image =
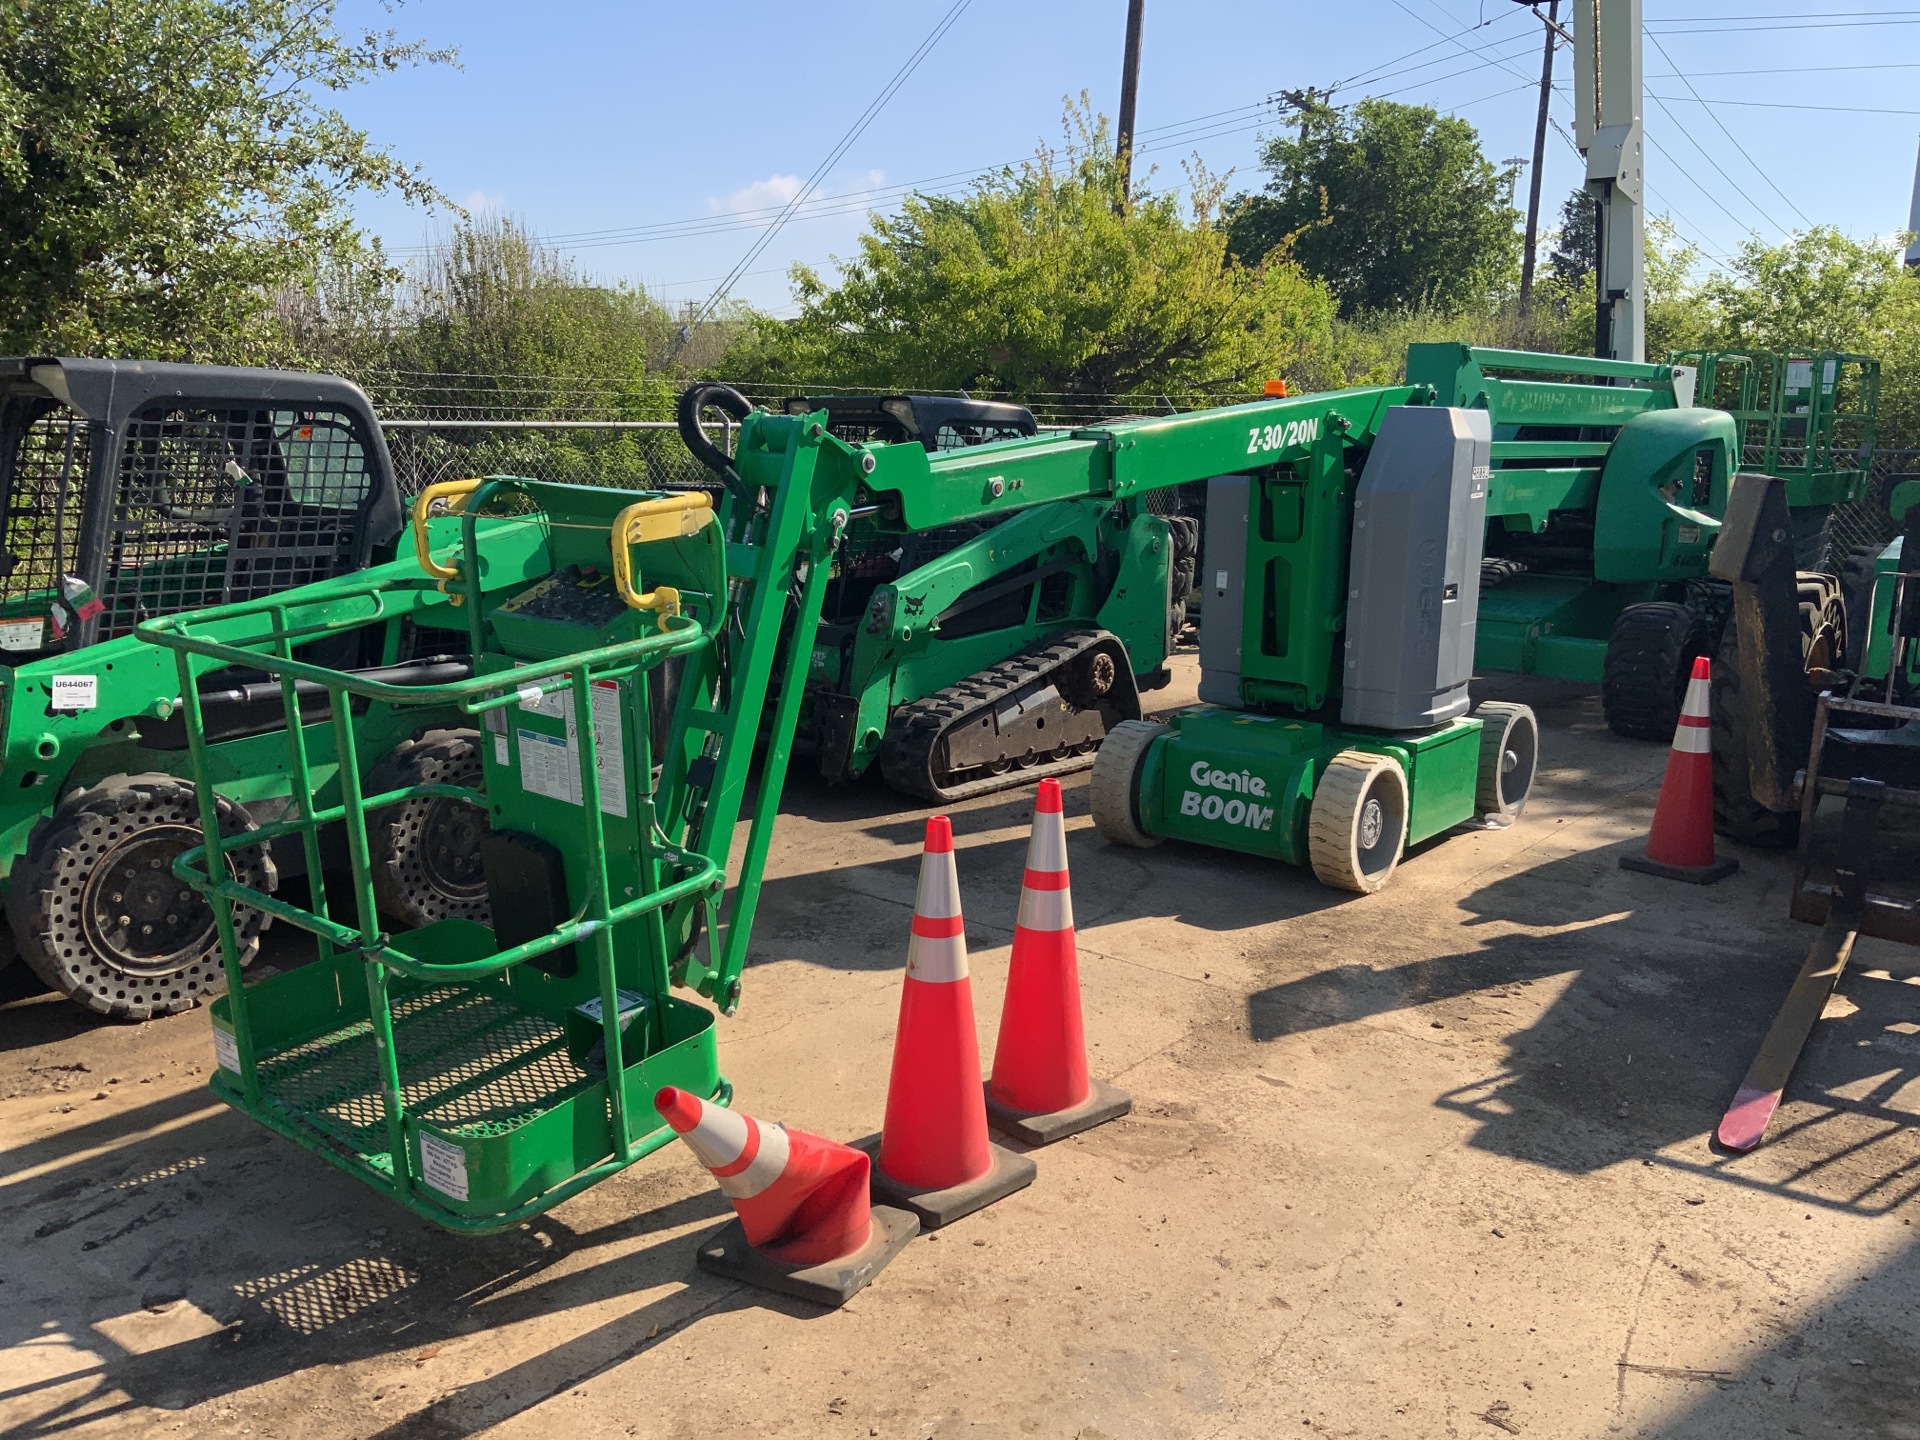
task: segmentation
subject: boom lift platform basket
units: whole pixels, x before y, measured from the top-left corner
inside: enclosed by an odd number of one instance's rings
[[[717,1066],[713,1010],[669,994],[678,979],[732,1006],[746,927],[728,927],[733,963],[694,957],[701,932],[716,938],[727,856],[781,609],[734,626],[728,598],[749,601],[764,573],[729,585],[725,545],[707,494],[649,495],[493,478],[432,486],[414,506],[419,565],[395,565],[287,596],[150,622],[141,634],[176,654],[207,844],[181,855],[174,870],[213,898],[230,990],[214,1007],[219,1097],[443,1226],[473,1232],[494,1231],[545,1209],[673,1139],[649,1101],[663,1084],[724,1101],[731,1093]],[[196,675],[218,665],[252,666],[276,679],[290,715],[310,685],[327,692],[343,778],[341,804],[313,808],[305,734],[287,727],[291,817],[247,834],[246,845],[297,835],[318,875],[321,826],[344,826],[352,874],[350,914],[335,916],[319,883],[305,908],[241,882],[218,828],[197,707]],[[496,925],[447,918],[398,935],[382,930],[370,874],[367,819],[387,807],[437,796],[482,806],[491,827],[484,851]],[[479,718],[487,737],[484,791],[439,783],[361,794],[350,714],[367,701],[452,708]],[[404,618],[467,628],[473,677],[450,684],[399,687],[299,658],[316,638]],[[247,985],[235,957],[235,906],[253,906],[314,935],[320,961]],[[649,673],[679,655],[696,681],[681,691],[668,747],[656,754]],[[430,554],[427,513],[447,501],[461,517],[458,557]],[[761,546],[758,557],[791,577],[798,533],[789,523],[785,546]],[[699,684],[726,669],[726,685]]]

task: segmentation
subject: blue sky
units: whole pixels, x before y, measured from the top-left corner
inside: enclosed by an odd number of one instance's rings
[[[643,284],[669,301],[704,297],[762,233],[757,210],[784,202],[825,157],[945,11],[948,0],[912,4],[819,0],[805,6],[738,0],[724,7],[594,0],[413,0],[390,19],[378,0],[340,0],[343,23],[387,25],[461,51],[461,65],[390,75],[341,98],[346,114],[464,204],[508,212],[571,252],[591,274]],[[1751,231],[1773,241],[1813,220],[1868,237],[1905,224],[1920,126],[1920,9],[1877,0],[1648,0],[1647,111],[1649,185],[1690,241],[1725,256]],[[1138,127],[1160,183],[1176,183],[1189,153],[1255,186],[1259,137],[1278,122],[1263,102],[1277,89],[1338,84],[1337,102],[1372,94],[1434,105],[1472,120],[1493,160],[1530,154],[1541,25],[1514,0],[1147,0]],[[1062,98],[1086,90],[1102,113],[1116,111],[1126,0],[976,0],[823,183],[816,213],[787,224],[734,291],[780,313],[790,309],[786,267],[851,253],[868,207],[889,208],[903,186],[944,189],[1059,138]],[[399,253],[447,222],[377,196],[360,204],[362,221]],[[1570,143],[1550,134],[1542,206],[1549,216],[1580,175]],[[1555,117],[1571,132],[1571,53],[1561,53]]]

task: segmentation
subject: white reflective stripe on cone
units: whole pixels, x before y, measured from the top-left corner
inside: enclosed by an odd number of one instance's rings
[[[1683,715],[1699,718],[1710,716],[1710,680],[1696,678],[1690,680],[1685,694],[1682,711]]]
[[[928,983],[952,983],[968,978],[968,959],[964,934],[937,937],[914,934],[910,939],[907,967],[907,978]]]
[[[955,862],[951,851],[929,851],[924,854],[919,874],[915,905],[915,914],[936,919],[947,919],[961,914],[961,909]]]
[[[711,1170],[724,1168],[737,1162],[749,1142],[752,1127],[746,1117],[713,1103],[702,1102],[701,1117],[695,1128],[682,1136],[705,1166]]]
[[[1037,890],[1023,886],[1016,924],[1021,928],[1036,931],[1063,931],[1074,928],[1070,890]]]
[[[1065,871],[1068,867],[1063,816],[1057,812],[1040,812],[1035,817],[1026,864],[1028,869],[1047,872]]]
[[[1673,751],[1686,754],[1709,754],[1711,749],[1711,733],[1708,727],[1683,723],[1677,727],[1672,747]]]
[[[751,1162],[737,1174],[716,1176],[717,1185],[731,1198],[749,1199],[763,1192],[779,1179],[789,1161],[790,1141],[783,1125],[759,1125],[759,1147]]]

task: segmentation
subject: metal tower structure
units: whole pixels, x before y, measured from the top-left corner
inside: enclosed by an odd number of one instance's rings
[[[1637,362],[1644,360],[1645,328],[1644,182],[1642,0],[1577,0],[1574,7],[1576,142],[1587,160],[1586,189],[1595,197],[1597,208],[1596,356]]]
[[[1905,252],[1904,260],[1907,267],[1920,268],[1920,154],[1917,153],[1914,185],[1907,228],[1914,233],[1914,239]]]

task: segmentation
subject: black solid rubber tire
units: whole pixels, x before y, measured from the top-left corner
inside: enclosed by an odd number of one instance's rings
[[[213,915],[197,894],[188,902],[207,912],[200,943],[175,968],[146,975],[131,971],[90,943],[82,907],[103,860],[124,852],[123,847],[156,825],[191,830],[179,848],[199,844],[199,812],[192,784],[169,774],[116,775],[68,796],[37,826],[26,853],[12,870],[6,902],[9,924],[22,959],[48,986],[98,1014],[134,1021],[184,1011],[225,989],[226,977]],[[272,892],[278,874],[264,846],[225,851],[230,874],[253,889]],[[236,908],[234,918],[241,965],[251,964],[269,917],[248,908]],[[232,840],[255,828],[242,807],[221,796],[217,805],[222,837]]]
[[[424,797],[384,808],[370,816],[368,827],[374,891],[382,912],[411,929],[457,917],[491,925],[491,909],[483,878],[476,886],[450,886],[430,862],[424,826],[446,815],[445,806],[460,803]],[[484,776],[481,733],[467,729],[435,729],[402,743],[372,771],[364,788],[369,796],[421,784],[449,784],[482,788]],[[489,825],[484,811],[477,816],[483,832]]]
[[[1872,617],[1872,596],[1878,561],[1886,546],[1877,544],[1853,546],[1844,560],[1839,582],[1846,623],[1846,667],[1857,671],[1867,658],[1869,628]]]
[[[1679,717],[1680,706],[1693,661],[1707,651],[1710,638],[1705,618],[1692,607],[1672,602],[1650,602],[1625,607],[1618,616],[1607,644],[1601,691],[1603,712],[1609,729],[1625,738],[1670,742]]]

